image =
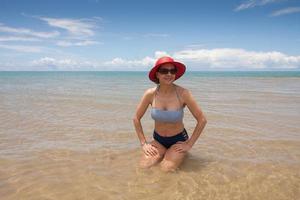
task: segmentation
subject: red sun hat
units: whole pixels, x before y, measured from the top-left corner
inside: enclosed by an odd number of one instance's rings
[[[177,72],[175,76],[175,80],[176,80],[182,76],[185,73],[186,67],[185,65],[179,62],[174,61],[174,59],[170,57],[166,56],[164,57],[162,57],[157,60],[154,67],[150,70],[149,75],[149,79],[154,82],[157,83],[158,83],[158,80],[156,76],[156,73],[159,67],[164,64],[169,63],[173,64],[177,69]]]

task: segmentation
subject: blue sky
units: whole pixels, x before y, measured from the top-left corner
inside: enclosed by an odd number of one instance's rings
[[[187,64],[189,70],[300,70],[300,0],[188,0],[184,1],[158,0],[76,0],[0,0],[0,70],[128,70],[148,70],[159,56],[168,55]]]

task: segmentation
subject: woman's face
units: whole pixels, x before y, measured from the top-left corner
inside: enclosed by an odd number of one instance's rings
[[[156,73],[156,75],[158,79],[160,84],[172,84],[174,82],[177,69],[174,65],[170,63],[166,63],[166,64],[161,65]]]

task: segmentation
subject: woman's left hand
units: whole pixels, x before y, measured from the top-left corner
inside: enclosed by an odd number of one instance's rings
[[[191,148],[191,146],[186,142],[178,141],[180,142],[178,142],[175,144],[174,145],[175,151],[180,153],[184,153],[189,151]]]

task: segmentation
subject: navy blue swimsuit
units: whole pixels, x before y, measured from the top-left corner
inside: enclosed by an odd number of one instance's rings
[[[180,141],[181,141],[185,142],[184,141],[188,140],[188,138],[189,138],[187,133],[185,129],[183,131],[173,136],[167,137],[160,136],[154,129],[153,136],[153,138],[161,144],[166,148],[168,148],[172,146],[174,144]]]

